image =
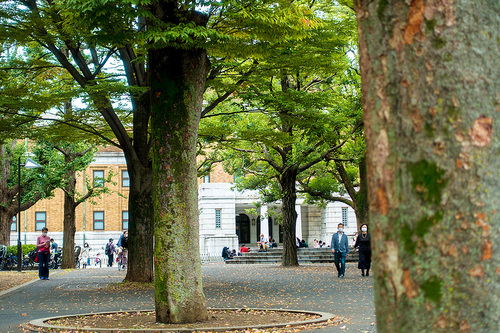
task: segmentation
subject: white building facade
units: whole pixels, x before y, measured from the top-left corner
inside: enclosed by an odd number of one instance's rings
[[[282,228],[275,215],[280,209],[279,204],[271,205],[264,205],[257,209],[255,204],[260,200],[257,191],[245,191],[241,192],[233,190],[234,184],[230,183],[202,183],[199,187],[199,197],[200,249],[201,253],[212,256],[221,254],[222,248],[226,246],[231,249],[238,249],[242,244],[255,247],[260,234],[282,243]],[[297,214],[296,231],[296,236],[312,246],[315,239],[323,241],[330,245],[332,235],[337,231],[337,224],[343,223],[351,244],[354,236],[357,231],[357,224],[354,210],[348,205],[338,202],[328,204],[324,209],[319,207],[305,204],[302,199],[297,199],[296,210]]]

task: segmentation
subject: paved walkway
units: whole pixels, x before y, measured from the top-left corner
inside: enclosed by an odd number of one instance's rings
[[[376,332],[373,299],[372,279],[360,276],[355,263],[348,263],[345,278],[339,279],[333,271],[332,265],[303,265],[299,268],[285,269],[277,265],[227,265],[219,263],[202,265],[204,289],[209,307],[254,307],[310,310],[333,313],[345,319],[344,324],[301,332],[305,333],[356,332]],[[152,290],[114,291],[100,288],[109,284],[122,281],[125,274],[114,268],[96,269],[76,270],[65,272],[51,271],[50,280],[46,281],[37,280],[0,295],[0,332],[22,332],[20,325],[34,319],[45,317],[94,312],[128,310],[154,309],[154,295]]]

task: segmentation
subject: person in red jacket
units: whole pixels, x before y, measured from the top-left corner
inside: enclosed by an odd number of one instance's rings
[[[50,257],[50,238],[47,234],[48,232],[48,228],[44,227],[41,235],[37,237],[37,242],[36,244],[38,252],[39,274],[39,278],[42,280],[49,280],[49,268],[48,268]]]
[[[242,253],[246,253],[250,252],[250,249],[244,246],[246,245],[243,244],[240,249],[241,254]]]

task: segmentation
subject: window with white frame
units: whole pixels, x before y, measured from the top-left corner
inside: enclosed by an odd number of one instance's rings
[[[46,228],[46,212],[35,212],[35,230],[37,231],[41,231],[45,226]]]
[[[130,187],[130,180],[128,170],[122,170],[122,187]]]
[[[215,209],[215,227],[217,228],[221,228],[221,209]]]
[[[343,207],[342,210],[342,224],[345,226],[343,227],[347,227],[348,221],[348,209],[347,207]]]
[[[93,214],[93,229],[96,230],[104,230],[104,211],[94,211]]]
[[[93,173],[93,181],[95,186],[98,187],[104,187],[104,170],[94,170]]]
[[[127,211],[122,211],[122,230],[128,230],[129,226],[129,212]]]

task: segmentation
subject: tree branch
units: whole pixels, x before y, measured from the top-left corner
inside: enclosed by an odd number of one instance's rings
[[[355,190],[353,185],[348,176],[344,166],[342,162],[336,162],[335,165],[338,172],[344,185],[344,186],[352,200],[355,201],[357,192]]]
[[[24,114],[20,114],[11,112],[4,111],[0,113],[7,114],[12,114],[16,115],[20,117],[28,118],[31,120],[26,121],[26,123],[41,120],[54,122],[66,125],[73,128],[77,129],[85,133],[88,133],[96,136],[102,139],[108,143],[119,148],[123,148],[121,146],[111,139],[101,134],[89,125],[83,124],[81,125],[88,127],[89,129],[84,128],[73,124],[72,122],[60,120],[61,119],[47,118],[43,117]]]
[[[299,172],[303,172],[304,171],[323,160],[325,160],[328,156],[330,154],[343,146],[347,141],[347,139],[346,139],[339,144],[324,152],[321,156],[306,164],[299,168]],[[354,134],[357,130],[364,123],[360,122],[359,124],[355,126],[355,128],[351,131],[350,135]]]
[[[273,161],[266,146],[266,145],[261,143],[262,151],[266,158],[264,159],[259,159],[266,162],[273,167],[279,174],[283,173],[283,168],[279,166],[276,162]]]
[[[348,205],[352,208],[354,208],[354,204],[352,200],[347,199],[343,197],[337,196],[333,196],[322,191],[313,190],[306,184],[301,181],[298,181],[301,186],[304,189],[296,191],[300,193],[305,193],[318,198],[331,202],[335,202],[335,201],[344,203]]]
[[[260,109],[252,109],[254,110],[237,111],[233,112],[221,113],[213,114],[204,116],[201,118],[206,118],[219,116],[226,115],[232,115],[244,113],[256,113],[264,111]]]
[[[235,89],[242,85],[254,71],[256,67],[257,62],[255,60],[254,63],[249,71],[248,71],[244,74],[242,76],[234,85],[235,88],[229,90],[221,96],[219,97],[215,100],[208,106],[202,111],[201,116],[202,118],[208,114],[210,112],[218,105],[225,100],[232,94],[237,90]]]

